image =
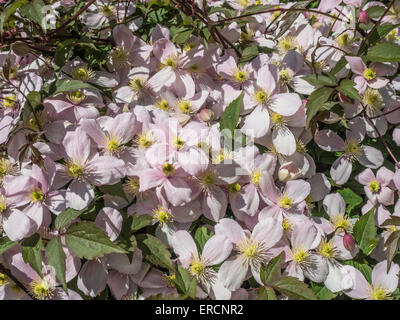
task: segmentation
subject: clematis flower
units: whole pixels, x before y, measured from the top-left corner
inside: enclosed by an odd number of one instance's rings
[[[260,268],[262,264],[266,264],[275,256],[271,248],[282,238],[283,230],[281,225],[277,220],[270,218],[266,218],[259,222],[254,228],[251,234],[245,232],[237,222],[228,218],[223,218],[215,227],[215,233],[219,236],[225,236],[234,244],[235,256],[225,261],[221,266],[218,273],[222,283],[228,289],[232,291],[236,290],[240,287],[250,271],[258,283],[262,284],[260,277]]]
[[[343,293],[352,298],[356,299],[379,300],[385,300],[390,299],[390,295],[397,288],[399,280],[398,274],[400,270],[400,267],[396,264],[392,263],[388,272],[387,271],[387,260],[377,263],[372,271],[372,283],[368,282],[360,271],[352,266],[348,265],[343,267],[345,275],[342,280]]]
[[[334,132],[328,129],[320,130],[317,136],[316,141],[320,148],[326,151],[332,152],[337,151],[344,151],[344,154],[339,157],[333,164],[330,170],[332,179],[338,184],[343,184],[347,182],[352,172],[352,163],[356,160],[366,167],[374,169],[379,168],[383,163],[383,155],[380,151],[370,146],[360,145],[362,139],[360,139],[356,132],[351,133],[350,130],[346,132],[347,138],[346,142]]]
[[[59,167],[59,179],[65,183],[72,180],[66,192],[66,198],[70,206],[75,209],[80,210],[86,207],[94,198],[94,191],[91,187],[91,184],[98,185],[111,184],[115,184],[125,175],[124,162],[112,156],[108,155],[100,156],[92,151],[92,144],[90,138],[82,129],[79,128],[74,131],[66,133],[63,143],[66,155],[66,164]]]
[[[202,252],[200,255],[193,239],[187,231],[179,231],[174,234],[172,241],[172,245],[173,249],[178,256],[179,263],[191,273],[210,296],[214,297],[217,299],[226,299],[227,296],[230,297],[230,292],[223,285],[220,273],[218,273],[211,267],[221,263],[230,255],[232,248],[232,244],[230,240],[223,235],[215,235],[208,240],[205,244]]]

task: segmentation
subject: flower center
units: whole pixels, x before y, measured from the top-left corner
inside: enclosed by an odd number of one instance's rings
[[[329,242],[323,241],[321,244],[319,251],[321,255],[329,259],[335,257],[336,251],[333,245]]]
[[[52,288],[51,287],[49,281],[48,281],[44,279],[38,279],[40,280],[36,280],[32,281],[30,285],[32,294],[38,299],[41,300],[46,300],[51,298],[53,294],[54,289]]]
[[[0,286],[3,286],[9,283],[10,282],[8,277],[5,274],[1,273],[0,274]]]
[[[270,117],[273,123],[276,124],[280,124],[284,122],[284,116],[283,116],[279,114],[274,112],[275,113],[272,113]]]
[[[169,275],[166,274],[164,275],[169,287],[175,287],[175,282],[174,282],[176,278],[176,276],[174,272],[173,274]]]
[[[1,158],[0,161],[0,184],[3,177],[4,178],[6,175],[11,174],[11,175],[16,174],[16,170],[14,168],[13,164],[8,160],[4,158]]]
[[[380,110],[383,104],[383,99],[381,95],[378,90],[370,88],[367,88],[362,97],[363,103],[367,105],[370,109],[373,109]]]
[[[367,80],[373,80],[376,76],[376,71],[371,68],[367,68],[366,70],[365,68],[364,74],[364,78]]]
[[[250,265],[257,268],[264,262],[267,257],[266,251],[263,243],[252,239],[246,238],[247,239],[238,244],[239,257],[244,265]]]
[[[341,47],[347,47],[350,43],[350,35],[346,33],[343,33],[335,39],[336,43]]]
[[[125,192],[132,196],[136,196],[138,194],[140,186],[139,178],[129,178],[127,182],[124,184],[124,188]]]
[[[250,178],[253,184],[255,185],[259,185],[260,178],[262,173],[260,170],[253,170],[250,175]]]
[[[345,144],[344,149],[346,154],[350,156],[352,160],[355,160],[357,156],[359,156],[360,155],[361,147],[359,143],[359,141],[355,140],[348,140],[350,141],[346,141]]]
[[[130,80],[128,85],[132,92],[137,93],[141,91],[145,88],[146,84],[146,80],[142,78],[137,77]]]
[[[173,144],[175,148],[179,150],[180,149],[184,146],[185,142],[178,136],[176,136],[173,140]]]
[[[7,208],[6,199],[4,196],[0,195],[0,214],[4,212]]]
[[[287,210],[291,209],[291,208],[293,204],[292,198],[291,200],[288,196],[281,196],[279,200],[279,205],[280,207],[285,209]]]
[[[374,180],[370,182],[368,188],[369,186],[370,191],[375,193],[379,192],[381,187],[380,183],[376,180]]]
[[[241,189],[241,185],[239,183],[235,183],[228,186],[228,191],[232,193],[236,193],[240,191]]]
[[[291,69],[287,68],[286,69],[280,70],[279,74],[281,83],[285,84],[290,83],[293,79],[293,71]]]
[[[164,68],[171,67],[169,68],[176,69],[178,65],[178,63],[179,57],[177,55],[173,54],[169,56],[162,62],[161,67]]]
[[[293,50],[297,48],[297,43],[296,39],[290,36],[287,36],[278,41],[278,51],[282,54],[286,53],[290,50]]]
[[[76,91],[67,93],[67,97],[73,104],[77,105],[81,103],[86,97],[86,96],[83,91],[79,90]]]
[[[196,260],[193,260],[190,266],[190,273],[195,276],[198,276],[203,273],[205,269],[205,265],[200,261]]]
[[[139,148],[143,148],[146,149],[150,147],[155,141],[153,136],[151,132],[141,132],[135,139],[135,141]]]
[[[309,254],[308,250],[305,250],[301,248],[296,248],[294,251],[293,256],[295,261],[299,263],[301,263],[305,261],[309,255]]]
[[[113,52],[112,54],[112,58],[113,62],[117,64],[117,65],[123,63],[127,61],[129,53],[125,49],[121,47],[117,47]]]
[[[245,8],[249,6],[250,4],[250,0],[236,0],[239,5],[243,8]]]
[[[162,207],[158,207],[158,208],[153,210],[153,213],[154,219],[158,220],[160,223],[164,224],[168,223],[171,219],[171,215],[170,214],[167,210]]]
[[[173,174],[174,170],[175,170],[173,165],[169,163],[164,163],[162,166],[162,170],[165,176],[169,176]]]
[[[248,78],[248,76],[243,68],[240,67],[239,69],[238,67],[234,73],[234,79],[238,82],[242,83],[246,81]]]
[[[103,15],[107,17],[113,14],[114,12],[114,6],[110,5],[102,5],[104,6],[100,7],[99,11],[103,13]]]
[[[44,195],[43,191],[38,188],[34,188],[30,195],[29,195],[33,203],[42,202],[44,199]]]
[[[264,91],[260,90],[255,93],[255,100],[259,103],[265,103],[267,101],[268,97],[268,96]]]
[[[77,67],[72,70],[71,74],[72,78],[76,80],[80,80],[84,82],[86,82],[90,80],[95,77],[95,72],[85,66],[81,67]]]
[[[159,100],[155,102],[155,106],[158,108],[163,110],[166,111],[170,110],[171,108],[167,101],[164,99],[160,100]]]
[[[190,101],[182,100],[180,100],[177,105],[178,109],[182,111],[181,112],[186,114],[190,113],[191,109],[192,109]]]
[[[284,218],[282,222],[282,227],[284,231],[288,231],[292,229],[292,225],[290,221],[286,218]]]
[[[16,105],[16,100],[17,102],[16,95],[12,94],[14,95],[6,96],[2,99],[2,103],[3,107],[9,109],[13,109]]]
[[[374,300],[386,300],[389,296],[389,292],[385,289],[378,285],[379,286],[372,287],[370,290],[370,297]]]
[[[85,166],[79,163],[71,162],[67,165],[67,171],[70,176],[74,179],[81,178],[84,173]]]

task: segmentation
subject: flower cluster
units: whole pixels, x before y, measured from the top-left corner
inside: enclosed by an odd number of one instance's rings
[[[0,297],[4,299],[87,299],[97,297],[119,299],[161,299],[181,297],[203,299],[331,299],[342,297],[357,299],[399,299],[400,197],[400,147],[400,70],[400,1],[326,0],[300,3],[275,0],[161,1],[37,1],[17,7],[0,0],[3,13],[8,11],[1,34],[0,71]],[[41,22],[29,15],[29,5],[43,8]],[[279,290],[287,282],[291,289]],[[36,28],[27,29],[29,20]]]

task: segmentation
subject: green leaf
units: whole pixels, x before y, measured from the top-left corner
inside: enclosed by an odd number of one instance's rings
[[[337,191],[343,198],[346,204],[346,211],[348,214],[356,207],[363,203],[363,199],[349,188],[345,188]]]
[[[311,120],[318,112],[328,100],[330,97],[334,89],[332,88],[326,87],[322,87],[312,92],[312,93],[309,97],[306,106],[307,120],[306,122],[308,128],[311,121]]]
[[[140,234],[136,236],[138,248],[142,251],[143,255],[147,260],[155,265],[168,269],[173,270],[173,265],[171,259],[171,254],[167,249],[163,242],[162,242],[157,238],[149,234]]]
[[[272,288],[287,296],[292,299],[301,300],[317,300],[317,299],[313,292],[304,282],[300,281],[296,278],[288,276],[286,277],[281,277],[271,285]]]
[[[113,196],[117,196],[122,198],[126,200],[128,200],[123,189],[123,187],[121,182],[118,183],[113,185],[104,185],[99,187],[100,190],[105,193]]]
[[[194,238],[199,249],[199,252],[203,252],[201,251],[203,250],[205,243],[215,234],[207,228],[203,226],[204,227],[200,227],[196,230]]]
[[[262,287],[257,290],[257,299],[260,300],[277,300],[277,297],[274,290],[270,287]]]
[[[20,7],[19,11],[21,15],[36,22],[40,25],[43,30],[46,30],[47,25],[45,17],[44,8],[45,5],[42,0],[35,0],[28,4],[24,4],[24,5]]]
[[[369,43],[370,45],[375,43],[381,40],[387,36],[391,31],[399,27],[400,25],[400,24],[392,25],[394,24],[389,23],[385,23],[381,25],[380,25],[374,30],[369,39]]]
[[[0,255],[2,254],[11,248],[17,245],[19,243],[16,241],[12,241],[7,237],[5,236],[0,238]]]
[[[384,221],[381,225],[382,226],[392,226],[392,225],[396,226],[400,226],[400,217],[396,216],[391,216],[390,218]]]
[[[375,19],[380,18],[385,11],[387,9],[383,6],[373,6],[369,8],[366,11],[368,14],[370,18]]]
[[[239,119],[240,111],[242,106],[243,92],[239,95],[239,97],[232,101],[222,114],[220,122],[220,130],[229,129],[233,134],[233,132],[237,125]]]
[[[311,284],[311,288],[315,295],[319,300],[331,300],[337,296],[337,293],[334,293],[329,290],[324,284],[317,284],[312,282]]]
[[[27,98],[30,104],[34,110],[35,110],[37,106],[41,104],[41,97],[40,93],[35,91],[32,91],[28,93]]]
[[[65,292],[67,292],[67,286],[65,274],[66,270],[66,256],[62,248],[60,237],[54,238],[47,244],[45,254],[46,255],[48,264],[54,267],[56,275],[59,280],[62,284]]]
[[[67,226],[68,224],[78,217],[81,213],[82,212],[71,208],[69,208],[65,210],[58,215],[55,220],[55,226],[57,230],[60,230]]]
[[[347,62],[347,61],[344,56],[336,63],[336,64],[331,71],[331,74],[336,74],[340,71],[346,66]]]
[[[142,215],[140,216],[132,215],[132,221],[131,228],[130,228],[132,232],[135,232],[147,226],[152,222],[153,218],[151,215]]]
[[[239,61],[239,63],[245,63],[250,61],[257,57],[259,53],[258,48],[255,46],[251,46],[247,47],[243,50],[242,55]]]
[[[257,5],[252,5],[247,7],[246,9],[242,11],[241,15],[254,14],[265,11],[274,7],[273,5],[269,5],[255,4]]]
[[[193,31],[193,29],[191,28],[187,30],[184,30],[176,34],[173,40],[174,40],[174,42],[180,45],[182,45],[186,43]]]
[[[178,291],[179,292],[183,294],[187,292],[190,286],[190,276],[189,272],[185,269],[178,265],[177,266],[176,271],[174,275],[173,282],[175,285]]]
[[[81,82],[83,81],[77,80],[61,79],[56,82],[56,91],[53,93],[55,94],[63,92],[67,92],[76,91],[82,89],[89,88],[96,89],[95,87],[87,83]]]
[[[353,229],[353,233],[354,237],[360,248],[366,255],[369,255],[371,251],[371,244],[375,243],[377,239],[377,229],[375,224],[375,220],[374,213],[375,208],[372,208],[369,212],[360,218],[355,224]]]
[[[75,39],[68,39],[58,44],[55,54],[54,59],[55,70],[56,72],[60,70],[65,64],[68,59],[70,53],[76,41]]]
[[[305,80],[308,82],[313,85],[332,86],[336,86],[337,84],[337,78],[332,75],[328,73],[324,73],[320,74],[314,74],[307,76],[301,78]]]
[[[280,270],[280,269],[282,262],[283,253],[282,251],[279,255],[274,258],[268,263],[267,267],[264,267],[264,265],[261,266],[261,270],[260,273],[261,280],[264,284],[268,284]]]
[[[345,79],[340,82],[340,86],[338,87],[337,88],[338,91],[346,96],[356,100],[360,102],[362,102],[362,100],[357,90],[354,88],[355,84],[352,80],[346,79]]]
[[[1,14],[0,19],[0,32],[2,35],[3,31],[4,25],[12,14],[14,14],[17,9],[23,5],[28,3],[30,1],[26,0],[16,0],[6,7],[4,9]]]
[[[41,251],[43,248],[43,244],[41,239],[39,235],[38,234],[34,234],[34,235],[27,239],[23,241],[21,246],[22,254],[24,262],[29,264],[41,277],[43,277],[42,272],[42,258]]]
[[[65,233],[66,246],[81,258],[85,258],[90,260],[97,257],[101,257],[106,254],[115,252],[118,253],[126,253],[125,250],[121,249],[110,240],[104,232],[103,230],[97,227],[91,222],[78,222],[71,225]]]
[[[400,242],[400,230],[395,230],[397,231],[392,232],[386,241],[384,245],[385,249],[385,253],[387,261],[387,272],[389,272],[391,264],[394,258],[397,253]]]
[[[367,60],[371,61],[384,62],[400,62],[400,46],[396,44],[392,43],[386,43],[381,43],[369,49],[366,56]]]

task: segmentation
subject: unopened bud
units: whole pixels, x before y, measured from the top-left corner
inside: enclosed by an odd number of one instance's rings
[[[343,236],[343,244],[345,248],[349,251],[352,251],[354,249],[355,245],[355,241],[352,235],[351,235],[347,233]]]
[[[11,49],[16,55],[21,56],[26,56],[28,53],[29,55],[30,50],[29,46],[24,42],[20,41],[17,41],[11,45]]]
[[[212,110],[208,109],[202,109],[200,112],[199,116],[201,120],[205,122],[209,122],[213,120],[214,118],[214,112]]]
[[[291,180],[293,180],[297,178],[301,175],[301,171],[294,162],[287,162],[280,166],[278,173],[278,177],[281,182],[285,182]]]
[[[360,22],[366,25],[368,25],[370,21],[368,13],[365,11],[360,10],[362,11],[360,11],[359,20]]]

